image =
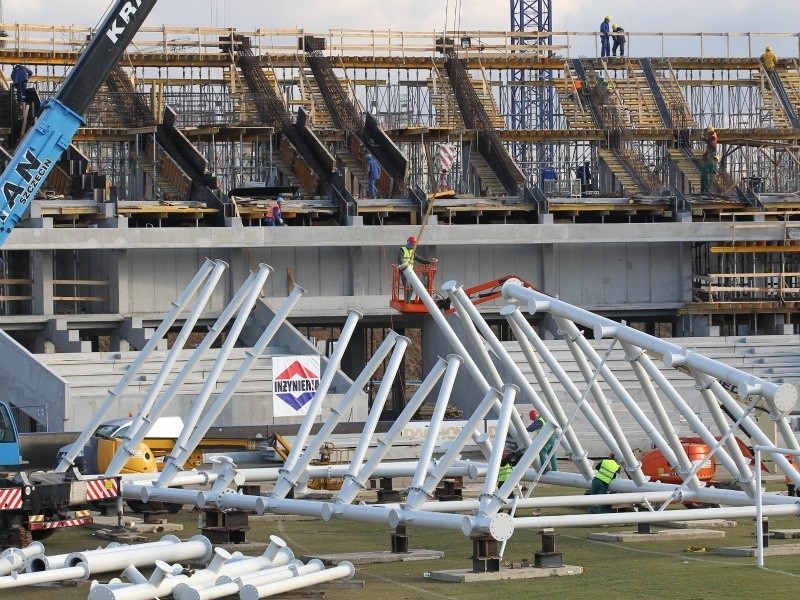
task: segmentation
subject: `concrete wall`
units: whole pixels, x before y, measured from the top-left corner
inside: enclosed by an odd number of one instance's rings
[[[10,404],[18,407],[38,421],[45,423],[48,431],[62,431],[64,422],[68,391],[66,382],[56,374],[38,361],[35,356],[22,347],[7,334],[0,329],[0,355],[3,359],[0,363],[0,378],[3,382],[3,395],[1,399]]]
[[[652,243],[630,242],[622,243],[560,245],[521,245],[491,244],[427,247],[423,251],[440,259],[437,280],[439,285],[451,279],[468,286],[511,273],[518,275],[546,292],[591,310],[606,307],[680,304],[690,299],[690,256],[681,242]],[[253,248],[246,251],[223,249],[214,252],[212,257],[224,259],[231,267],[209,303],[209,312],[219,311],[246,277],[260,263],[267,263],[275,269],[265,285],[265,297],[285,298],[294,281],[308,291],[299,306],[312,304],[314,298],[349,297],[363,300],[366,306],[372,298],[389,296],[395,247],[362,248],[341,247]],[[119,260],[128,281],[120,284],[121,306],[128,306],[124,312],[135,314],[165,312],[195,274],[209,252],[166,249],[125,251]],[[98,265],[107,278],[113,279],[107,267],[115,262],[102,251],[88,263]],[[384,312],[389,313],[388,304],[384,304]]]

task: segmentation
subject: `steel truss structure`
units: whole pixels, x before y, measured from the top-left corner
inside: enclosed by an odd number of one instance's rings
[[[186,503],[200,507],[294,514],[461,531],[464,535],[488,535],[505,542],[519,529],[755,516],[759,502],[765,515],[800,514],[794,499],[758,490],[752,466],[734,436],[741,428],[791,481],[800,486],[800,476],[785,456],[800,450],[787,418],[797,400],[796,386],[776,384],[535,291],[512,279],[502,286],[509,305],[500,310],[533,377],[521,369],[459,285],[450,281],[441,288],[460,318],[470,351],[411,268],[402,273],[426,306],[454,353],[437,361],[391,427],[373,444],[376,426],[410,340],[391,331],[350,387],[338,400],[316,435],[310,434],[361,315],[351,310],[283,467],[240,469],[228,458],[218,456],[213,473],[182,472],[182,465],[230,400],[242,378],[259,357],[304,291],[297,287],[283,303],[231,380],[212,398],[217,380],[250,310],[272,269],[264,264],[245,283],[177,376],[170,373],[185,337],[182,330],[106,474],[117,473],[180,388],[181,382],[231,319],[235,319],[218,358],[160,475],[130,476],[122,488],[125,498]],[[378,368],[385,363],[385,373],[349,464],[319,467],[310,464]],[[627,476],[611,482],[612,495],[536,497],[537,481],[583,490],[590,487],[595,472],[585,447],[596,439],[620,461]],[[465,374],[484,395],[453,442],[437,452],[437,438],[456,378]],[[709,456],[694,462],[685,451],[674,425],[683,418],[737,484],[738,489],[707,488],[697,475]],[[407,423],[438,386],[429,428],[415,462],[391,462],[385,458]],[[154,341],[198,293],[189,322],[201,312],[226,265],[209,261],[194,279],[153,337]],[[621,422],[630,421],[663,455],[679,484],[650,481]],[[373,477],[402,477],[412,478],[403,504],[355,505],[357,495]],[[516,517],[518,508],[596,506],[619,502],[638,503],[647,508],[636,513],[575,515],[571,510],[555,516]],[[442,478],[451,476],[484,477],[482,492],[477,500],[430,502]],[[555,357],[530,324],[525,313],[553,318],[567,344],[571,359]],[[321,475],[344,478],[341,490],[328,502],[300,498],[308,480]],[[539,455],[551,435],[575,467],[575,472],[547,471]],[[509,440],[523,451],[506,482],[498,485],[498,471]],[[534,406],[548,422],[531,438],[518,409]],[[139,359],[122,378],[94,419],[98,422],[135,374]],[[266,481],[275,483],[264,497],[236,493],[231,486]],[[756,413],[767,413],[781,441],[781,446],[756,421]],[[678,503],[724,504],[724,508],[664,510]],[[483,452],[483,461],[464,460],[462,454],[469,443]],[[611,364],[607,358],[617,345],[623,349],[626,366]],[[489,416],[497,419],[493,436],[487,436],[480,426]],[[587,340],[587,332],[607,345],[603,354]],[[186,484],[209,484],[204,491],[171,488]],[[96,424],[91,423],[73,448],[81,448]],[[710,423],[697,417],[698,402],[710,414]],[[64,470],[74,458],[74,449],[58,468]],[[588,434],[574,426],[578,419],[589,425]],[[520,483],[526,482],[527,494],[520,494]]]

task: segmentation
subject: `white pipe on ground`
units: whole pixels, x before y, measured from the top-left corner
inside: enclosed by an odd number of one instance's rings
[[[40,572],[45,570],[62,568],[66,566],[66,560],[69,554],[64,554],[48,556],[41,554],[32,555],[27,561],[26,568],[26,572]],[[115,542],[111,542],[107,547],[86,551],[88,553],[102,553],[117,549],[127,545]],[[172,541],[149,542],[150,546],[166,545],[172,543]],[[165,536],[169,538],[175,536]]]
[[[205,560],[210,559],[212,552],[212,545],[205,536],[193,536],[189,541],[175,543],[156,548],[133,546],[118,549],[114,551],[100,554],[80,553],[72,553],[67,557],[66,562],[67,567],[73,567],[82,564],[86,564],[91,574],[120,570],[130,566],[152,565],[157,559],[169,561],[182,561]]]
[[[130,566],[123,571],[123,575],[131,581],[132,585],[104,584],[93,586],[90,590],[88,600],[149,600],[170,596],[177,585],[188,580],[188,575],[183,574],[184,568],[179,564],[170,565],[162,560],[155,560],[156,568],[149,579],[140,573],[136,567]]]
[[[344,561],[329,569],[296,576],[290,579],[257,585],[244,584],[240,591],[240,600],[257,600],[262,597],[271,596],[339,579],[348,580],[355,574],[355,569],[352,563]]]
[[[44,553],[44,545],[37,541],[32,543],[24,548],[7,548],[0,556],[0,576],[8,575],[12,572],[18,572],[26,565],[26,561],[31,557],[35,555]]]
[[[88,579],[89,575],[88,567],[83,563],[77,566],[68,568],[54,569],[46,571],[20,574],[14,573],[4,577],[0,577],[0,589],[7,589],[47,583],[51,583],[76,579]]]
[[[300,561],[294,561],[287,565],[263,571],[244,573],[237,577],[224,575],[207,585],[190,587],[186,584],[181,584],[174,590],[173,595],[176,600],[214,600],[238,594],[241,584],[264,585],[305,574],[317,572],[324,569],[324,564],[316,559],[312,559],[306,566]]]

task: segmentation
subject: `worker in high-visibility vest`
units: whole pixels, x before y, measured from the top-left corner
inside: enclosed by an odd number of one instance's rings
[[[541,464],[545,467],[544,472],[553,471],[558,471],[556,458],[553,450],[555,442],[555,437],[551,435],[545,443],[539,453],[539,459]],[[532,423],[527,427],[527,431],[532,433],[540,430],[545,425],[546,421],[543,417],[541,417],[536,409],[533,409],[528,413]]]
[[[513,452],[505,451],[501,460],[501,464],[498,472],[497,485],[498,489],[503,486],[513,470]]]
[[[615,460],[615,456],[612,452],[608,457],[601,460],[595,467],[596,471],[591,483],[590,494],[594,495],[599,494],[607,494],[611,482],[617,475],[622,466]],[[607,505],[595,505],[589,507],[588,512],[593,514],[607,512]]]
[[[407,266],[413,268],[415,263],[426,264],[436,263],[438,259],[434,258],[428,259],[417,253],[417,245],[418,241],[415,236],[409,236],[405,244],[399,247],[397,258],[398,266],[402,267]],[[410,302],[413,295],[413,291],[407,282],[404,287],[406,302]],[[429,282],[425,281],[427,287]]]

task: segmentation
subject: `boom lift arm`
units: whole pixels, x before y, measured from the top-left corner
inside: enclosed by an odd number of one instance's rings
[[[117,0],[72,69],[66,76],[57,94],[45,103],[41,115],[22,140],[0,179],[0,247],[4,244],[11,231],[22,219],[32,200],[83,122],[82,116],[105,79],[120,59],[157,0]]]

